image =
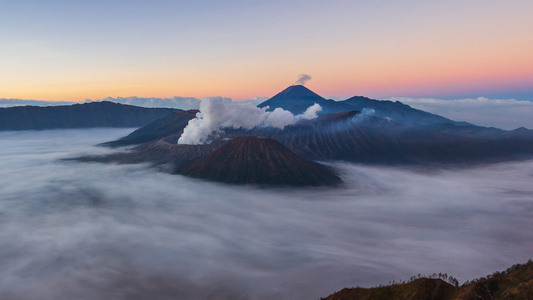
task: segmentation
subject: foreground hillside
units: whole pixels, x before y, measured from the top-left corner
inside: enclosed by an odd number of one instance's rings
[[[326,300],[378,300],[382,299],[409,300],[427,299],[428,300],[489,300],[505,299],[528,300],[533,299],[533,261],[529,260],[526,264],[520,265],[515,265],[502,272],[495,272],[494,274],[468,282],[460,287],[451,284],[441,279],[419,278],[407,283],[371,288],[346,288],[327,297],[321,299]]]
[[[166,117],[176,110],[167,108],[146,108],[109,102],[98,102],[59,106],[40,107],[36,106],[23,106],[4,108],[0,108],[0,130],[33,130],[54,129],[77,128],[108,127],[139,127],[144,126],[156,120]]]

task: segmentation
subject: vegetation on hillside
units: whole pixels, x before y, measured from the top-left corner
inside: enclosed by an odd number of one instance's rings
[[[503,299],[524,300],[533,299],[533,260],[530,259],[527,263],[514,265],[506,270],[501,272],[496,272],[490,275],[469,281],[460,286],[456,279],[446,274],[434,274],[428,277],[419,275],[411,277],[409,281],[400,283],[392,282],[385,286],[380,286],[372,288],[364,288],[360,287],[346,288],[327,297],[321,299],[326,300],[376,300],[385,299],[408,300],[493,300]]]

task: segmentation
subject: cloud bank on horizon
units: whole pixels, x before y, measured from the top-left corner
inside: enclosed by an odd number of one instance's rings
[[[437,114],[456,121],[463,121],[482,126],[501,128],[506,130],[510,130],[522,127],[533,129],[533,101],[528,101],[512,99],[492,99],[484,97],[450,100],[434,98],[392,97],[389,100],[399,101],[414,108]],[[103,101],[109,101],[117,103],[147,107],[166,107],[187,110],[200,108],[201,100],[191,97],[181,97],[175,96],[170,98],[157,98],[129,97],[105,98],[101,100],[87,100],[84,102]],[[29,105],[38,106],[47,106],[70,105],[78,102],[50,101],[15,99],[10,99],[0,98],[0,107],[8,107]],[[269,99],[268,97],[254,97],[256,98],[235,102],[238,103],[247,103],[254,106]],[[340,101],[345,99],[336,99]]]
[[[172,108],[186,110],[199,109],[201,100],[194,97],[182,97],[176,96],[168,98],[146,97],[140,97],[132,96],[130,97],[108,97],[97,100],[92,100],[88,99],[82,102],[62,101],[31,100],[27,99],[12,99],[0,98],[0,108],[4,107],[27,106],[51,106],[70,105],[80,103],[85,103],[105,101],[129,105],[152,108]],[[269,97],[263,97],[255,97],[251,99],[238,101],[241,103],[250,103],[257,105],[269,99]]]
[[[451,100],[428,98],[392,97],[391,100],[399,101],[412,107],[443,116],[456,121],[464,121],[481,126],[493,127],[510,130],[522,127],[533,129],[533,101],[523,101],[512,99],[491,99],[483,97]]]
[[[283,129],[285,126],[293,124],[301,120],[309,120],[317,117],[317,113],[322,110],[321,106],[316,103],[308,108],[303,114],[294,115],[289,111],[279,108],[277,108],[272,111],[267,111],[268,107],[260,108],[250,102],[243,103],[239,102],[233,102],[230,98],[216,97],[209,97],[202,100],[200,106],[200,111],[194,119],[190,120],[187,126],[178,141],[178,144],[202,144],[208,142],[211,134],[218,131],[222,128],[249,129],[256,127],[273,127]]]
[[[77,102],[61,101],[55,101],[37,100],[15,99],[9,98],[11,99],[1,98],[0,101],[0,108],[5,107],[26,106],[52,106],[71,105],[76,103]]]
[[[109,97],[97,100],[92,100],[88,99],[80,102],[68,101],[53,101],[41,100],[19,99],[10,99],[0,98],[0,107],[31,106],[53,106],[70,105],[74,104],[107,101],[121,104],[152,108],[173,108],[187,110],[194,109],[198,109],[200,104],[200,100],[193,97],[178,97],[176,96],[168,98],[142,97],[130,96],[132,97],[116,97],[118,98]],[[247,100],[252,102],[253,100]]]
[[[196,98],[192,97],[179,97],[175,96],[170,98],[156,98],[152,97],[148,98],[131,96],[133,97],[118,97],[116,98],[108,97],[101,100],[95,100],[98,101],[108,101],[123,104],[146,107],[153,107],[174,108],[186,110],[194,109],[198,109],[200,105],[200,100]]]

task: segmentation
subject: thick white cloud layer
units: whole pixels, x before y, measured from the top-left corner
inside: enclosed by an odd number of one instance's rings
[[[456,121],[464,121],[482,126],[502,128],[508,130],[524,127],[533,129],[533,101],[521,101],[513,99],[490,99],[482,97],[474,99],[445,100],[441,99],[425,98],[415,98],[397,97],[390,100],[397,100],[412,107],[443,116]]]
[[[281,129],[288,125],[293,124],[301,120],[306,120],[316,118],[318,113],[322,108],[316,103],[308,108],[303,114],[298,115],[294,115],[290,112],[279,108],[274,109],[271,113],[267,111],[268,107],[259,108],[252,102],[233,102],[230,98],[216,97],[209,97],[202,100],[200,106],[200,110],[195,119],[190,120],[182,135],[177,142],[180,144],[200,144],[208,142],[211,134],[223,128],[248,129],[256,127],[273,127]]]
[[[392,280],[406,280],[412,275],[445,272],[463,281],[493,273],[530,258],[533,247],[533,161],[500,164],[428,173],[404,168],[390,168],[334,164],[347,184],[340,188],[270,189],[219,184],[156,172],[145,165],[124,165],[65,162],[59,158],[110,151],[93,145],[125,136],[127,129],[91,129],[8,132],[0,132],[0,241],[0,299],[129,299],[318,299],[345,287],[385,284]]]

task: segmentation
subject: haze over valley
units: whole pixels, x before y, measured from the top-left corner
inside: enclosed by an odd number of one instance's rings
[[[422,273],[447,272],[462,281],[488,274],[530,258],[533,238],[532,176],[533,162],[504,163],[471,168],[434,171],[334,163],[345,183],[343,188],[265,188],[219,184],[160,172],[146,165],[121,165],[67,161],[63,159],[91,153],[103,154],[113,150],[93,145],[123,136],[132,129],[81,129],[69,130],[0,132],[3,147],[0,151],[1,172],[0,235],[1,242],[0,257],[3,271],[0,277],[0,299],[110,298],[115,299],[173,299],[177,294],[182,299],[212,298],[217,299],[315,299],[347,286],[372,286]]]

